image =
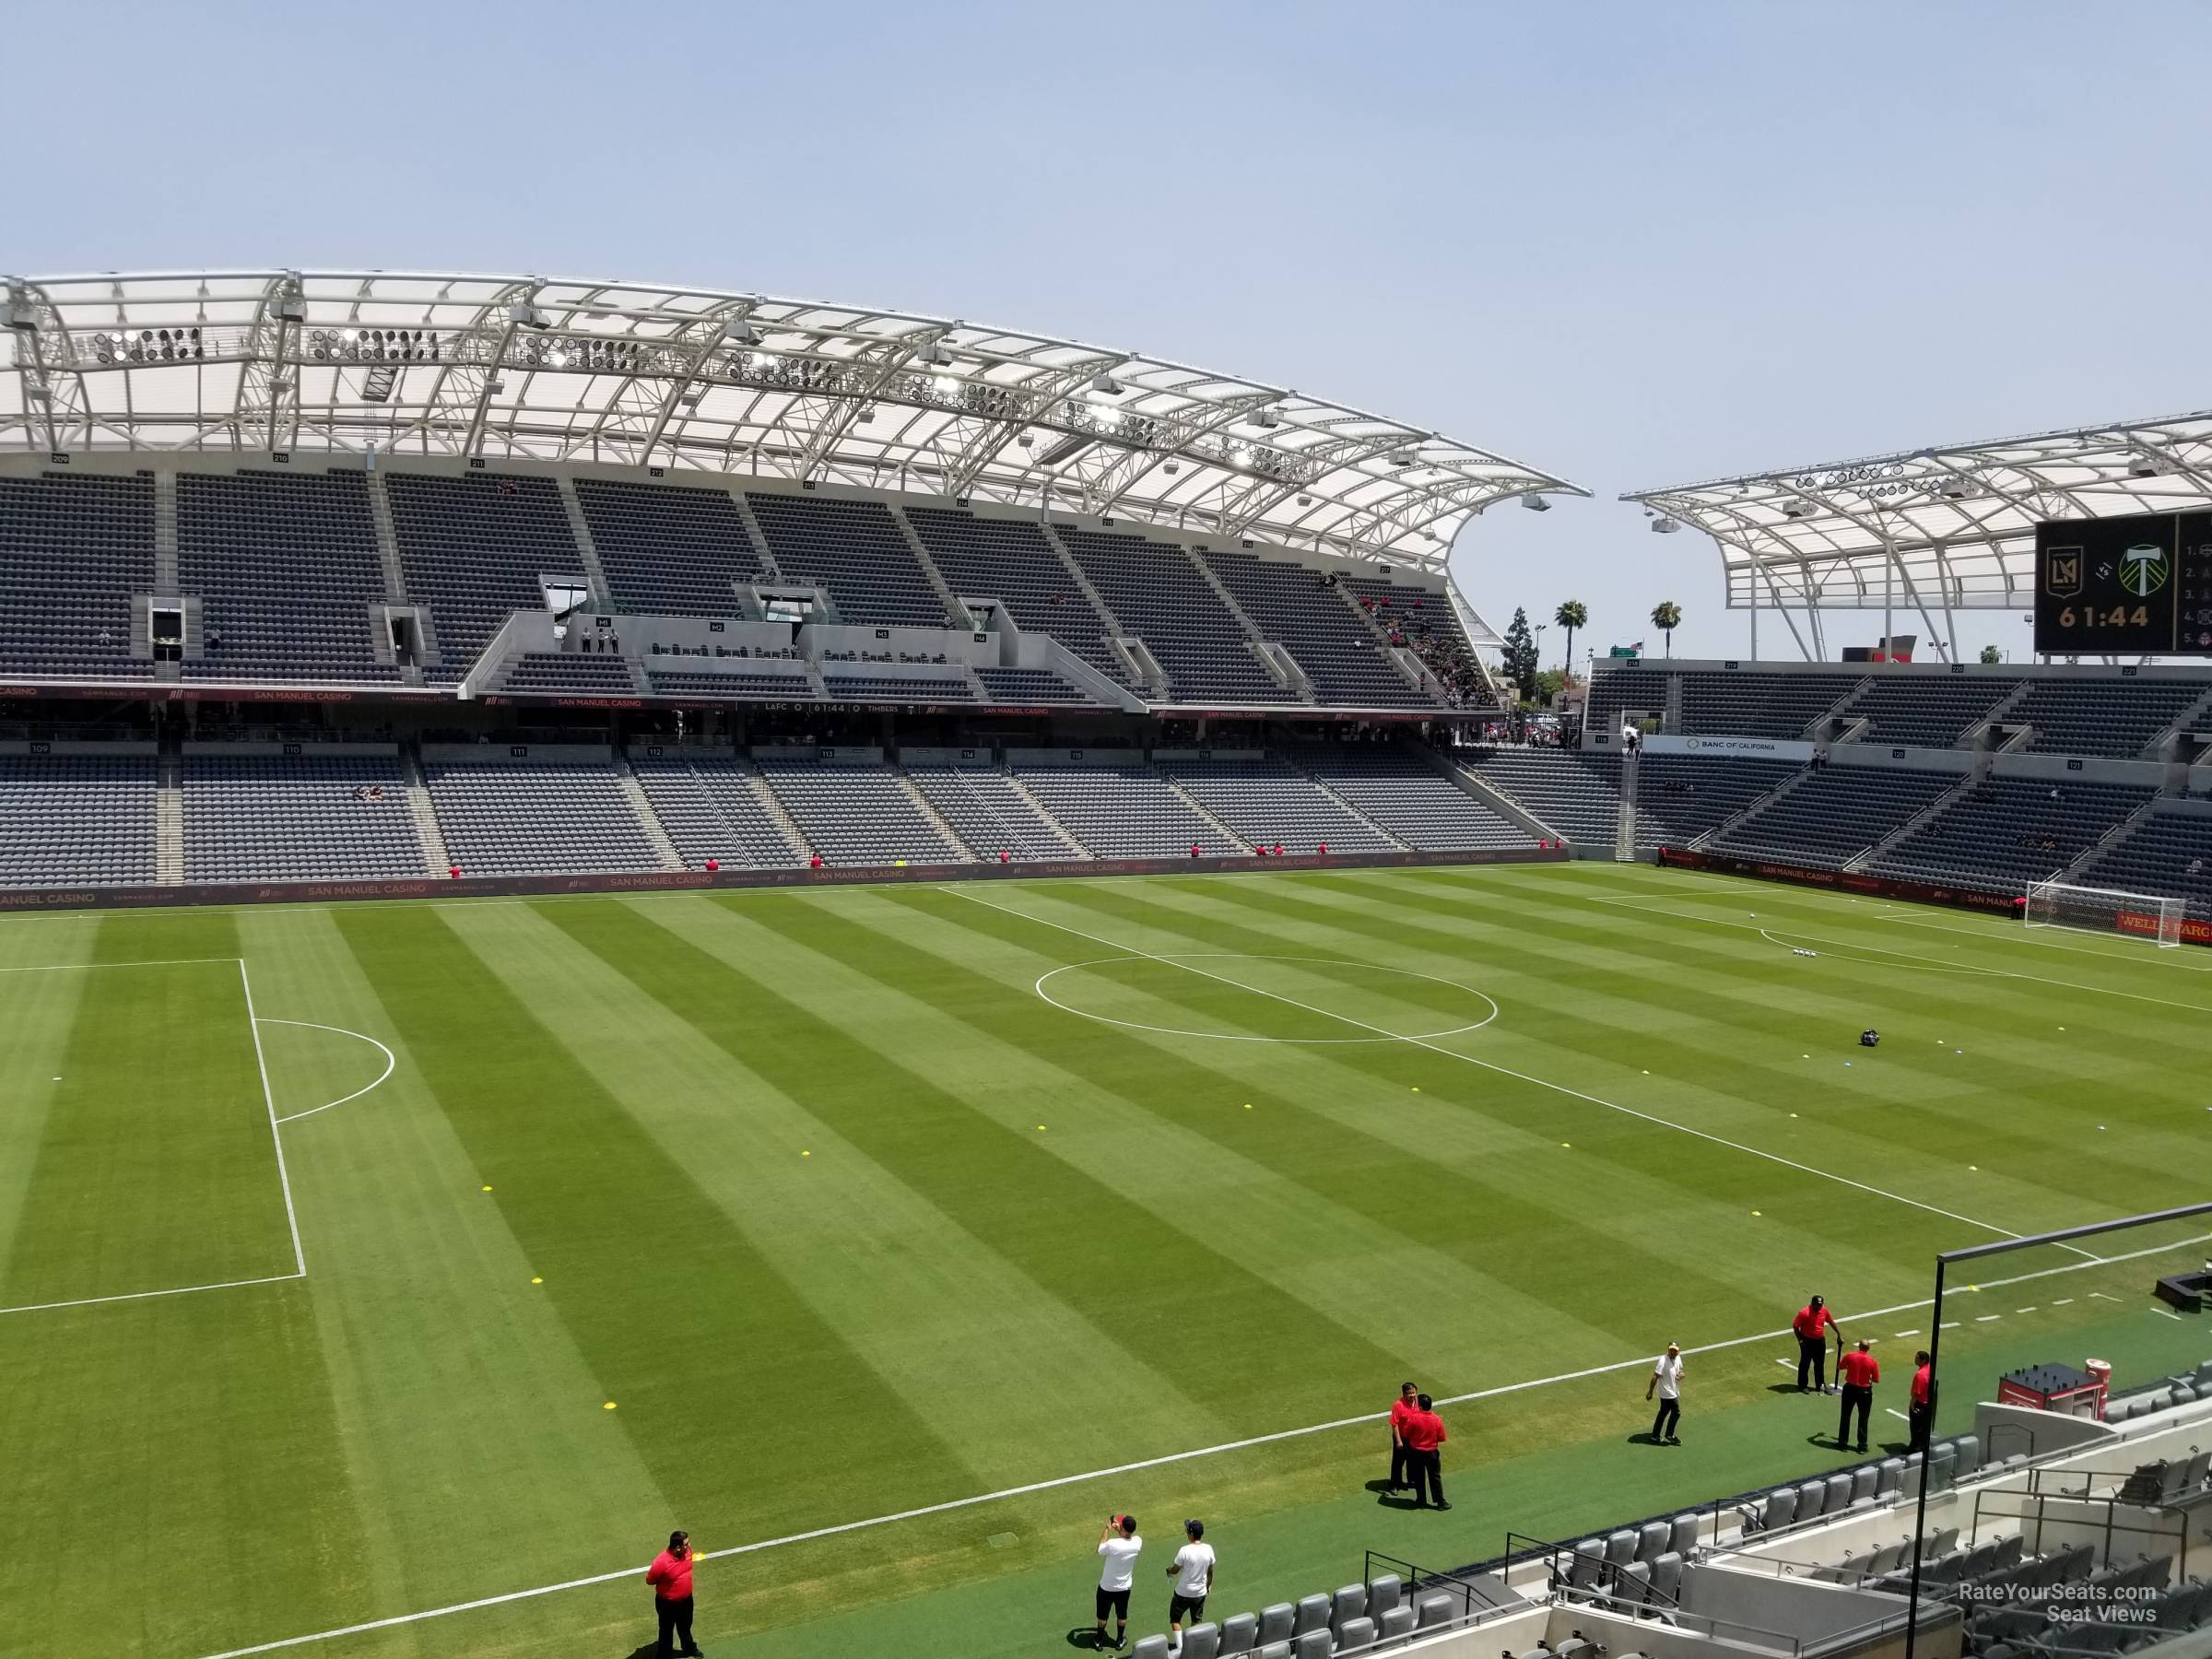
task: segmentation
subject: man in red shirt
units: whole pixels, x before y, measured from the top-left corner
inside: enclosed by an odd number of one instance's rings
[[[1848,1449],[1852,1443],[1850,1430],[1854,1408],[1857,1416],[1856,1451],[1863,1455],[1868,1453],[1868,1421],[1871,1409],[1873,1386],[1879,1382],[1879,1369],[1867,1342],[1861,1339],[1853,1350],[1841,1356],[1838,1362],[1838,1375],[1841,1385],[1841,1417],[1837,1439],[1839,1449]]]
[[[688,1533],[678,1530],[671,1533],[667,1548],[654,1559],[645,1576],[645,1583],[653,1589],[658,1620],[657,1655],[665,1659],[676,1654],[700,1655],[692,1635],[693,1609],[693,1556]],[[681,1650],[672,1646],[672,1640],[681,1637]]]
[[[1916,1369],[1911,1386],[1909,1407],[1909,1423],[1911,1438],[1909,1454],[1924,1452],[1928,1445],[1934,1413],[1932,1359],[1929,1353],[1924,1350],[1915,1353]]]
[[[1409,1381],[1402,1384],[1400,1397],[1393,1404],[1389,1413],[1392,1457],[1388,1489],[1393,1492],[1404,1491],[1407,1487],[1408,1450],[1405,1439],[1406,1429],[1410,1419],[1418,1412],[1416,1384]]]
[[[1441,1444],[1448,1438],[1444,1424],[1433,1410],[1430,1396],[1421,1394],[1417,1396],[1415,1411],[1407,1420],[1404,1433],[1417,1507],[1430,1507],[1431,1500],[1437,1510],[1449,1510],[1452,1506],[1445,1500],[1441,1477]]]
[[[1808,1392],[1807,1378],[1812,1378],[1812,1391],[1826,1392],[1826,1334],[1838,1328],[1821,1296],[1814,1295],[1806,1308],[1800,1310],[1792,1322],[1799,1346],[1797,1386],[1799,1392]]]

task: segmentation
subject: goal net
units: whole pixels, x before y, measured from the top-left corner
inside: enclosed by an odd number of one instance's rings
[[[2053,927],[2154,939],[2160,947],[2175,947],[2181,945],[2185,900],[2047,881],[2031,884],[2027,893],[2024,915],[2028,927]]]

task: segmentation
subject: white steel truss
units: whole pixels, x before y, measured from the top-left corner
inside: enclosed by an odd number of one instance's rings
[[[1301,394],[1133,353],[918,314],[724,291],[517,276],[318,271],[216,272],[4,279],[6,327],[0,331],[0,451],[322,451],[662,465],[909,490],[1116,516],[1161,528],[1441,569],[1458,529],[1494,502],[1523,496],[1588,493],[1565,479],[1476,446]]]

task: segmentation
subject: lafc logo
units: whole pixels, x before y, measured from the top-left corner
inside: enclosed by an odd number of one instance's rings
[[[2082,555],[2079,547],[2053,549],[2047,554],[2045,589],[2050,595],[2060,598],[2075,597],[2080,593],[2082,580]]]
[[[2142,544],[2127,548],[2122,558],[2120,576],[2123,586],[2134,596],[2146,597],[2162,589],[2170,577],[2170,564],[2165,550],[2152,544]]]

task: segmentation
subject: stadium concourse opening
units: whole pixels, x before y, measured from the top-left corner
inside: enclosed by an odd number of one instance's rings
[[[1959,609],[2032,602],[2077,547],[2185,647],[2209,419],[2195,416],[1651,492],[1652,523],[1709,531],[1739,604],[1806,660],[1602,659],[1567,707],[1532,720],[1464,572],[1505,508],[1584,493],[1497,450],[1265,383],[1018,330],[737,292],[490,276],[280,271],[10,281],[0,343],[0,1371],[11,1383],[0,1534],[0,1630],[76,1629],[87,1536],[127,1564],[101,1592],[149,1655],[629,1653],[650,1618],[763,1654],[1022,1653],[1128,1619],[1137,1653],[1217,1654],[2021,1653],[2201,1625],[2206,1422],[2202,1055],[2212,922],[2212,669],[2192,660],[1960,663],[1948,634]],[[1939,660],[1825,660],[1824,612],[1879,595]],[[1926,1261],[2002,1249],[1930,1296]],[[2109,1240],[2086,1219],[2161,1211]]]

